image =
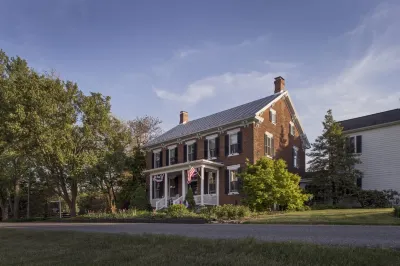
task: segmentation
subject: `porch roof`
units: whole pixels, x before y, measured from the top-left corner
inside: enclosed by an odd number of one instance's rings
[[[191,167],[198,167],[203,166],[201,165],[207,166],[213,169],[217,169],[224,166],[224,164],[219,162],[210,161],[210,160],[201,159],[199,160],[182,163],[152,169],[146,170],[145,169],[144,173],[149,174],[161,173],[178,171],[181,170],[187,170]]]

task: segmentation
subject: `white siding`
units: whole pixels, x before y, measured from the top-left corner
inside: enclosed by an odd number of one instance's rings
[[[348,134],[350,136],[362,135],[362,153],[360,157],[362,163],[356,167],[363,172],[364,176],[362,183],[362,189],[367,190],[379,190],[392,189],[400,192],[400,125],[391,125],[393,126],[379,128]]]

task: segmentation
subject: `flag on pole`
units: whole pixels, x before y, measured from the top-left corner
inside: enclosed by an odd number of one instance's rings
[[[191,182],[192,177],[196,174],[197,174],[197,172],[195,168],[191,167],[188,171],[187,173],[188,175],[188,179],[187,183],[190,184]]]

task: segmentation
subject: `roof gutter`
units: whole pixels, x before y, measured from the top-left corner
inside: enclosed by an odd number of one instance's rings
[[[353,129],[347,130],[343,130],[343,133],[349,134],[347,133],[353,133],[357,132],[370,130],[379,128],[392,126],[395,125],[400,124],[400,120],[398,121],[397,121],[386,123],[375,125],[364,127]],[[339,122],[338,122],[339,124],[341,123]]]

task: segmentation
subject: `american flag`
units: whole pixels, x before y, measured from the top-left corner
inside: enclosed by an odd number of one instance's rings
[[[191,167],[188,171],[188,179],[187,183],[190,184],[191,182],[192,177],[196,174],[197,174],[197,170],[196,172],[195,168]]]

